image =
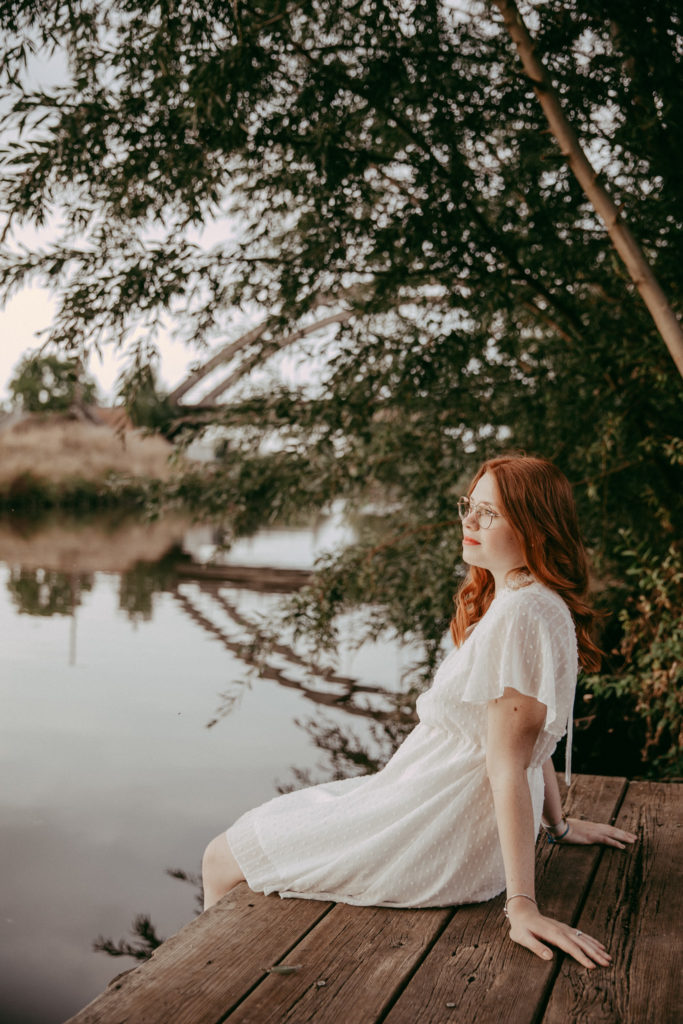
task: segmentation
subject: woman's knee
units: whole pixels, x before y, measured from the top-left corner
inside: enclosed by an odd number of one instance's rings
[[[216,837],[208,844],[204,853],[202,864],[202,871],[205,893],[213,902],[240,882],[244,880],[244,876],[229,846],[226,835],[223,833]]]

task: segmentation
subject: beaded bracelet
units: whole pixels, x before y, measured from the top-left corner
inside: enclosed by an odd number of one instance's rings
[[[555,844],[565,839],[570,830],[570,825],[563,817],[556,825],[545,825],[543,822],[541,823],[550,844]],[[557,830],[562,828],[563,824],[565,826],[563,831],[558,834]]]

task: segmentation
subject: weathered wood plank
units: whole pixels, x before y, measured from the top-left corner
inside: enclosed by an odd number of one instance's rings
[[[301,966],[291,975],[269,975],[229,1017],[230,1024],[339,1024],[369,1024],[377,1020],[453,914],[452,909],[408,910],[338,905],[308,933],[287,958],[287,963]]]
[[[587,972],[571,961],[564,961],[549,1002],[542,1024],[659,1024],[679,1024],[683,1017],[683,992],[680,951],[683,910],[683,785],[631,782],[617,824],[640,835],[636,847],[622,854],[605,851],[592,888],[593,897],[580,917],[579,927],[591,935],[607,930],[604,940],[614,959],[610,970]]]
[[[385,1024],[454,1024],[479,1024],[483,1021],[504,1021],[508,1024],[531,1024],[542,1007],[556,972],[556,961],[545,962],[507,940],[507,924],[502,916],[503,897],[487,903],[458,908],[449,924],[386,1018]],[[537,851],[537,893],[542,910],[567,922],[576,919],[600,857],[600,847],[552,847],[542,840]],[[575,779],[566,801],[566,810],[570,815],[610,820],[615,813],[626,786],[625,779],[582,776]],[[573,1018],[565,1017],[562,1024]]]
[[[318,901],[282,900],[278,896],[266,897],[253,893],[242,883],[218,904],[164,943],[145,964],[113,981],[105,992],[71,1019],[68,1024],[216,1024],[265,976],[268,968],[282,959],[303,935],[328,912],[333,904]]]

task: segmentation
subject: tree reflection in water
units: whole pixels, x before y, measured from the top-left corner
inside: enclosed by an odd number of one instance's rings
[[[415,693],[396,693],[381,687],[362,683],[359,679],[338,673],[329,665],[323,665],[303,655],[265,629],[262,622],[248,617],[230,600],[235,588],[208,581],[172,583],[158,570],[154,585],[145,578],[145,567],[140,564],[129,578],[143,597],[153,594],[155,585],[170,590],[179,607],[198,625],[245,665],[247,679],[233,681],[230,689],[221,694],[222,702],[206,726],[211,729],[234,710],[253,677],[265,678],[297,690],[312,702],[339,710],[344,715],[371,721],[365,738],[361,738],[350,723],[338,723],[320,716],[294,722],[308,733],[317,748],[326,754],[328,764],[314,771],[293,766],[290,770],[291,781],[280,783],[276,789],[281,793],[313,784],[375,772],[385,764],[415,724],[414,703]],[[148,915],[136,915],[131,928],[135,941],[122,939],[117,942],[99,936],[92,948],[115,957],[127,955],[139,960],[149,958],[162,941]],[[203,897],[200,875],[167,869],[167,875],[194,885],[196,912],[201,912]],[[134,605],[139,611],[143,600]],[[127,611],[134,606],[129,601]]]
[[[7,580],[7,586],[12,602],[20,614],[48,617],[54,615],[70,616],[81,603],[83,593],[91,591],[93,586],[93,574],[78,574],[46,569],[11,568]]]
[[[119,573],[119,608],[131,622],[148,621],[153,616],[155,595],[168,592],[181,610],[245,667],[245,679],[233,679],[229,689],[221,694],[221,703],[206,727],[212,728],[233,711],[253,679],[261,678],[298,691],[306,700],[342,715],[342,722],[321,715],[296,722],[326,756],[326,764],[312,770],[292,766],[289,780],[278,784],[279,793],[321,782],[379,771],[414,725],[414,692],[402,694],[336,671],[334,667],[299,652],[259,617],[249,617],[238,607],[240,586],[213,581],[188,579],[188,567],[185,561],[182,581],[176,571],[181,554],[177,547],[154,563],[139,562]],[[12,568],[6,582],[13,603],[21,613],[40,616],[63,615],[73,617],[85,594],[93,589],[94,573],[40,568]],[[115,940],[99,935],[92,948],[113,957],[129,956],[137,961],[148,959],[163,940],[148,914],[137,914],[131,925],[131,937]],[[201,912],[203,897],[200,875],[176,868],[165,870],[168,875],[194,887],[196,913]],[[352,725],[362,719],[370,724],[362,737]]]
[[[377,772],[383,767],[414,726],[415,722],[408,719],[402,709],[395,719],[387,718],[381,721],[374,721],[370,727],[370,743],[364,742],[351,729],[319,719],[310,719],[305,722],[294,720],[310,735],[318,749],[325,752],[332,768],[319,769],[316,778],[311,770],[293,767],[289,770],[295,781],[278,785],[278,792],[283,793],[322,782],[344,779]]]
[[[403,708],[398,708],[396,719],[384,717],[381,721],[373,721],[369,731],[370,742],[361,740],[351,729],[320,718],[294,722],[307,731],[318,748],[329,756],[332,769],[319,769],[320,778],[314,778],[312,771],[293,766],[290,770],[294,782],[278,784],[278,793],[284,793],[320,782],[347,778],[375,772],[381,769],[413,727],[415,722],[409,719]],[[115,957],[128,955],[137,960],[148,959],[164,940],[160,938],[148,915],[138,914],[134,919],[130,930],[137,940],[120,939],[116,942],[99,936],[93,944],[93,950]],[[179,869],[166,869],[167,875],[195,886],[195,914],[201,913],[203,905],[203,888],[200,874],[192,874]],[[373,711],[366,710],[367,717],[373,718]],[[397,703],[406,699],[396,694]]]
[[[173,588],[177,575],[176,567],[180,556],[180,548],[174,548],[161,559],[155,563],[139,562],[120,574],[119,597],[119,607],[132,622],[150,621],[153,615],[154,597],[158,594],[167,592]]]

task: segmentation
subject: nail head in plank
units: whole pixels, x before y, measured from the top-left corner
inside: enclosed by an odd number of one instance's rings
[[[74,1016],[67,1024],[116,1024],[127,1021],[139,1024],[215,1024],[264,976],[264,967],[278,961],[332,906],[326,901],[281,900],[278,896],[255,895],[243,882],[215,906],[162,945],[146,963],[113,981],[104,993]]]
[[[287,962],[300,967],[290,975],[270,974],[230,1016],[230,1024],[304,1024],[309,1021],[318,1024],[367,1024],[377,1020],[452,914],[451,909],[432,909],[422,910],[348,906],[339,904],[313,928],[288,956]]]

